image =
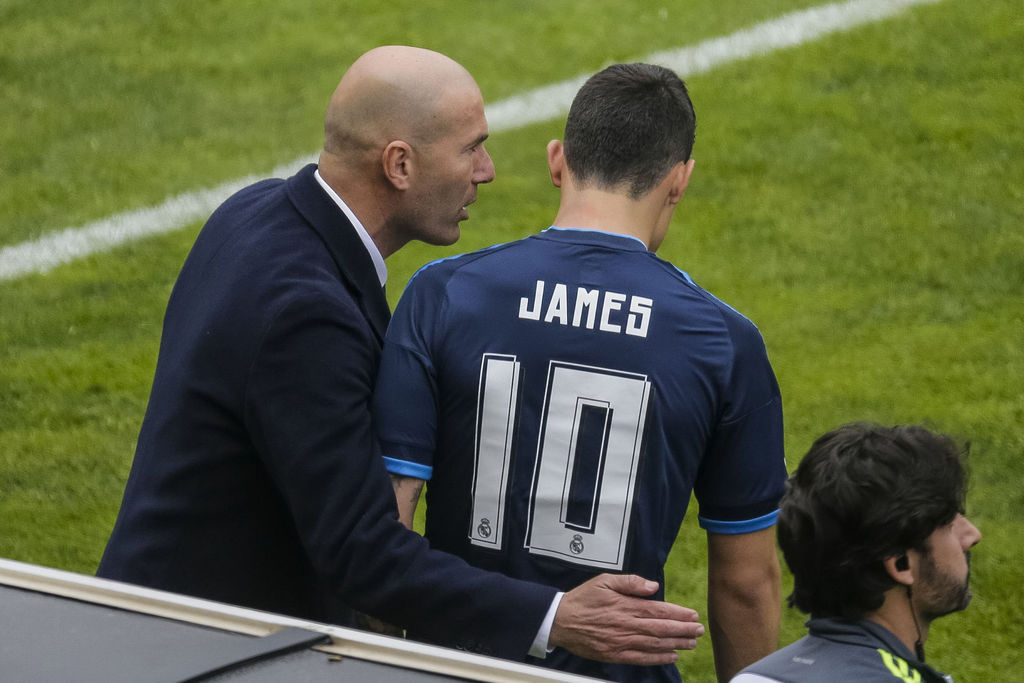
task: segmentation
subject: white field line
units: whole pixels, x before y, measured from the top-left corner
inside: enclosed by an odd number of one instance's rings
[[[90,254],[106,251],[124,243],[151,235],[168,232],[205,218],[231,194],[262,177],[286,177],[316,158],[312,154],[277,167],[267,176],[250,176],[226,182],[213,188],[184,193],[166,200],[158,205],[120,213],[91,223],[46,234],[34,240],[0,248],[0,282],[31,273],[42,273]],[[684,78],[705,72],[719,65],[811,41],[826,35],[887,18],[910,6],[936,2],[940,0],[848,0],[790,13],[719,38],[710,39],[693,46],[650,54],[638,60],[671,68]],[[486,108],[491,133],[511,130],[566,115],[575,94],[590,74],[586,74],[499,101]]]

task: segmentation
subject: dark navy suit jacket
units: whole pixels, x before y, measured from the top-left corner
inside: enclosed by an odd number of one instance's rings
[[[425,540],[399,524],[391,484],[372,434],[369,406],[390,311],[368,254],[344,214],[319,186],[311,164],[290,179],[261,181],[232,196],[208,219],[182,269],[167,308],[154,383],[118,519],[97,573],[103,577],[321,621],[351,625],[351,607],[403,626],[431,632],[448,644],[516,659],[524,658],[555,591],[472,568],[453,556],[430,550]]]

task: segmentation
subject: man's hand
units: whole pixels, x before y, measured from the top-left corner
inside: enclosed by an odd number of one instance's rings
[[[562,647],[580,656],[601,661],[640,665],[659,665],[673,663],[677,658],[676,650],[694,649],[705,628],[697,622],[698,614],[694,610],[669,603],[647,600],[640,597],[655,594],[659,584],[634,575],[601,574],[565,594],[557,610],[549,640],[549,645]]]

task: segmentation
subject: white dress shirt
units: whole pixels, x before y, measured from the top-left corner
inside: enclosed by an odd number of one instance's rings
[[[387,270],[383,256],[361,222],[344,201],[324,180],[317,169],[314,173],[315,178],[328,195],[340,208],[354,227],[359,237],[370,256],[382,287],[386,284],[387,276]]]

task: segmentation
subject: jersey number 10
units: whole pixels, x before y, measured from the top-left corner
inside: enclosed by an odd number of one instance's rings
[[[559,558],[569,562],[607,569],[622,569],[651,384],[645,375],[555,361],[549,362],[529,503],[525,545],[531,553]],[[469,539],[474,545],[502,549],[507,490],[518,411],[520,364],[514,355],[486,354],[482,357],[477,410],[472,512]]]

